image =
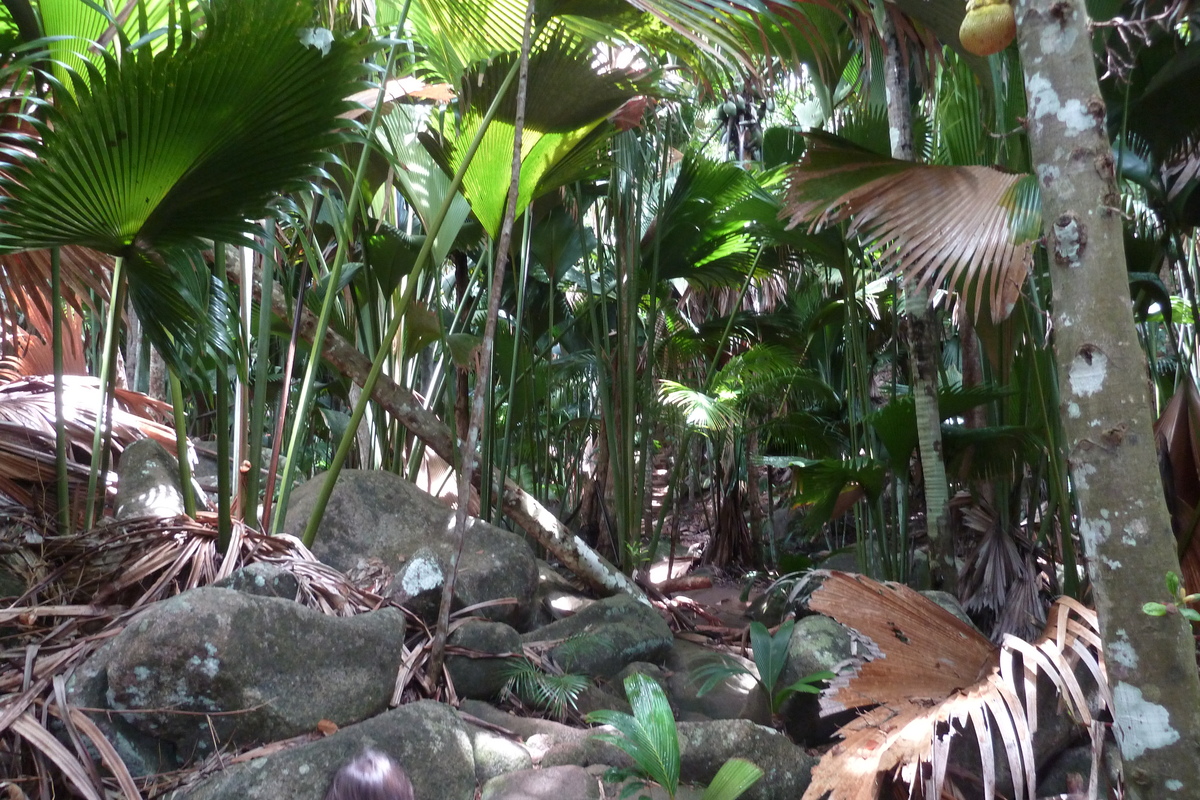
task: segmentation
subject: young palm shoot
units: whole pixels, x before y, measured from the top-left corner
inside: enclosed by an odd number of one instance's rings
[[[713,690],[716,686],[730,678],[743,675],[750,675],[762,686],[770,701],[772,714],[777,714],[786,700],[794,694],[799,693],[818,694],[821,689],[817,684],[835,678],[835,673],[828,671],[821,671],[808,675],[785,687],[777,687],[787,660],[789,644],[795,624],[795,619],[790,619],[780,625],[774,636],[762,623],[752,622],[750,628],[750,635],[757,675],[747,667],[728,659],[705,665],[695,671],[695,680],[704,682],[697,694],[702,696]]]
[[[678,792],[681,757],[676,722],[665,694],[656,681],[641,674],[632,674],[625,679],[624,684],[634,715],[608,710],[594,711],[587,716],[588,722],[611,725],[617,733],[597,733],[596,738],[620,748],[632,758],[636,766],[634,774],[659,784],[673,800]],[[703,800],[735,800],[763,776],[763,770],[748,760],[735,758],[727,761],[720,769],[703,795]]]

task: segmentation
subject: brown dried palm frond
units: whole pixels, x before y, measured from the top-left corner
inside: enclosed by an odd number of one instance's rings
[[[53,319],[45,313],[48,291],[47,287],[16,289],[17,303],[25,318],[23,327],[0,326],[0,382],[14,381],[27,376],[54,374],[53,349]],[[60,335],[63,346],[63,370],[65,374],[81,375],[88,374],[84,351],[84,337],[82,315],[68,311],[64,318],[64,325]]]
[[[1200,591],[1200,536],[1195,535],[1200,528],[1200,394],[1190,377],[1185,379],[1167,405],[1154,426],[1161,475],[1168,490],[1166,494],[1179,554],[1183,583],[1188,593]]]
[[[228,552],[224,556],[217,551],[214,519],[141,519],[109,524],[84,533],[65,536],[49,535],[50,524],[28,514],[7,517],[0,529],[0,553],[9,565],[26,564],[28,590],[0,612],[0,630],[15,627],[16,632],[0,639],[0,772],[19,787],[59,786],[89,798],[123,797],[129,800],[156,795],[166,785],[154,779],[134,780],[100,730],[66,699],[64,679],[101,644],[122,631],[148,604],[217,580],[252,562],[275,563],[296,575],[300,589],[297,601],[328,614],[347,616],[380,607],[382,598],[357,588],[342,574],[318,561],[293,536],[269,537],[252,532],[236,522]],[[47,718],[59,720],[52,733]],[[100,757],[97,765],[85,743]]]
[[[52,320],[52,308],[49,289],[51,276],[51,258],[49,249],[0,254],[0,331],[9,334],[20,327],[19,316],[32,310],[43,320]],[[105,301],[108,297],[113,257],[82,247],[71,246],[60,248],[61,291],[63,300],[77,312],[82,312],[90,293]],[[38,330],[48,342],[50,326]],[[40,291],[32,287],[46,287]]]
[[[963,507],[961,513],[964,527],[982,535],[966,563],[959,584],[959,598],[964,609],[989,637],[993,642],[1000,642],[1008,633],[1026,640],[1034,639],[1044,628],[1049,599],[1042,594],[1048,587],[1038,566],[1036,549],[1019,530],[1006,530],[1002,528],[994,512],[983,503]]]
[[[989,167],[927,165],[895,160],[867,151],[829,134],[814,132],[805,134],[807,148],[802,160],[790,169],[788,189],[781,218],[788,218],[788,228],[807,222],[812,231],[849,219],[849,234],[860,236],[868,247],[878,250],[881,265],[901,272],[907,281],[928,287],[945,285],[973,298],[974,318],[979,319],[985,298],[993,321],[999,322],[1010,314],[1029,270],[1032,242],[1040,230],[1040,199],[1031,176],[1006,173]]]
[[[32,511],[52,509],[55,502],[54,484],[56,480],[54,384],[52,376],[21,378],[0,386],[0,492]],[[98,379],[68,374],[64,379],[64,415],[68,449],[68,477],[73,498],[87,489],[94,429],[100,410],[104,407]],[[173,451],[176,446],[174,430],[161,422],[171,414],[168,405],[140,393],[116,388],[112,422],[111,451],[117,455],[134,441],[149,436]],[[115,485],[115,477],[110,475],[106,485]]]
[[[1061,598],[1052,606],[1044,633],[1031,644],[1008,635],[998,648],[970,627],[905,585],[879,583],[861,576],[831,572],[812,596],[808,606],[849,626],[868,639],[872,651],[856,675],[839,677],[822,703],[835,710],[871,708],[838,732],[844,740],[827,753],[816,767],[804,800],[877,800],[883,786],[906,787],[910,797],[938,800],[945,796],[976,796],[990,800],[1008,789],[1017,800],[1035,797],[1037,769],[1032,743],[1038,724],[1038,679],[1044,675],[1052,683],[1067,714],[1087,730],[1098,753],[1105,727],[1097,723],[1076,671],[1090,676],[1104,705],[1111,709],[1095,613],[1069,598]],[[979,786],[960,786],[948,771],[951,746],[974,748],[981,763]],[[995,747],[999,747],[1013,786],[999,788]],[[1092,785],[1099,779],[1093,768]]]

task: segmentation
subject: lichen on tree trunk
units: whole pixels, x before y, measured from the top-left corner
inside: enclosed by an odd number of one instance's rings
[[[1054,334],[1063,416],[1080,529],[1099,617],[1114,708],[1116,735],[1125,764],[1126,797],[1139,798],[1195,797],[1200,788],[1200,689],[1190,628],[1179,615],[1150,618],[1140,610],[1146,600],[1164,600],[1164,574],[1179,567],[1157,466],[1145,361],[1138,345],[1128,290],[1112,150],[1105,129],[1105,107],[1100,97],[1083,0],[1029,0],[1018,5],[1019,44],[1027,91],[1029,139],[1041,193],[1054,298]]]

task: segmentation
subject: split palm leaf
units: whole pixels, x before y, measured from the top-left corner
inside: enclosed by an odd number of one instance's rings
[[[1102,738],[1079,675],[1088,675],[1101,703],[1111,708],[1095,613],[1069,598],[1060,598],[1051,609],[1045,631],[1032,644],[1007,635],[998,648],[967,624],[904,585],[879,583],[862,576],[831,572],[810,598],[809,607],[854,629],[867,638],[871,654],[856,674],[837,678],[823,703],[830,711],[871,708],[839,731],[845,741],[826,754],[815,770],[804,800],[876,800],[883,785],[908,786],[910,796],[931,800],[948,796],[979,796],[991,800],[1000,792],[995,750],[998,746],[1012,780],[1011,795],[1018,800],[1035,797],[1037,766],[1032,742],[1038,723],[1039,677],[1048,678],[1069,717],[1087,729],[1097,750]],[[982,788],[958,786],[948,771],[951,746],[971,730],[980,762]]]
[[[946,285],[973,299],[973,315],[979,319],[985,300],[992,320],[999,322],[1010,314],[1029,270],[1032,241],[1041,233],[1040,196],[1032,176],[1011,174],[988,167],[914,164],[889,158],[859,148],[831,134],[813,132],[805,135],[808,145],[803,159],[789,170],[790,181],[782,215],[791,227],[808,222],[811,231],[849,220],[849,234],[860,236],[883,266],[901,271],[907,281],[929,288]]]

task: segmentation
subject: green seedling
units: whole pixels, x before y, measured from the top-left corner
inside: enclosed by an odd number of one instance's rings
[[[587,722],[612,726],[617,733],[594,733],[595,738],[618,747],[630,756],[636,766],[632,771],[611,771],[612,775],[619,779],[630,775],[659,784],[673,800],[678,792],[681,759],[676,722],[665,694],[656,681],[637,673],[628,676],[623,683],[634,715],[608,710],[595,711],[587,715]],[[763,770],[746,759],[732,758],[724,763],[702,796],[702,800],[735,800],[762,777]],[[622,797],[638,790],[636,784],[627,788]]]
[[[791,618],[780,625],[774,637],[762,623],[752,622],[750,628],[750,635],[757,675],[749,668],[730,659],[704,665],[695,671],[694,679],[703,682],[697,694],[702,696],[727,679],[742,675],[750,675],[762,686],[770,700],[772,714],[777,714],[785,701],[795,693],[818,694],[822,688],[816,684],[835,678],[835,673],[828,671],[821,671],[808,675],[785,687],[777,687],[788,656],[788,648],[795,623]]]
[[[1189,594],[1185,595],[1180,577],[1175,572],[1168,572],[1166,576],[1166,587],[1174,602],[1169,603],[1148,602],[1143,605],[1144,613],[1151,616],[1164,616],[1170,614],[1178,614],[1192,622],[1200,622],[1200,613],[1188,606],[1200,599],[1200,593]]]

